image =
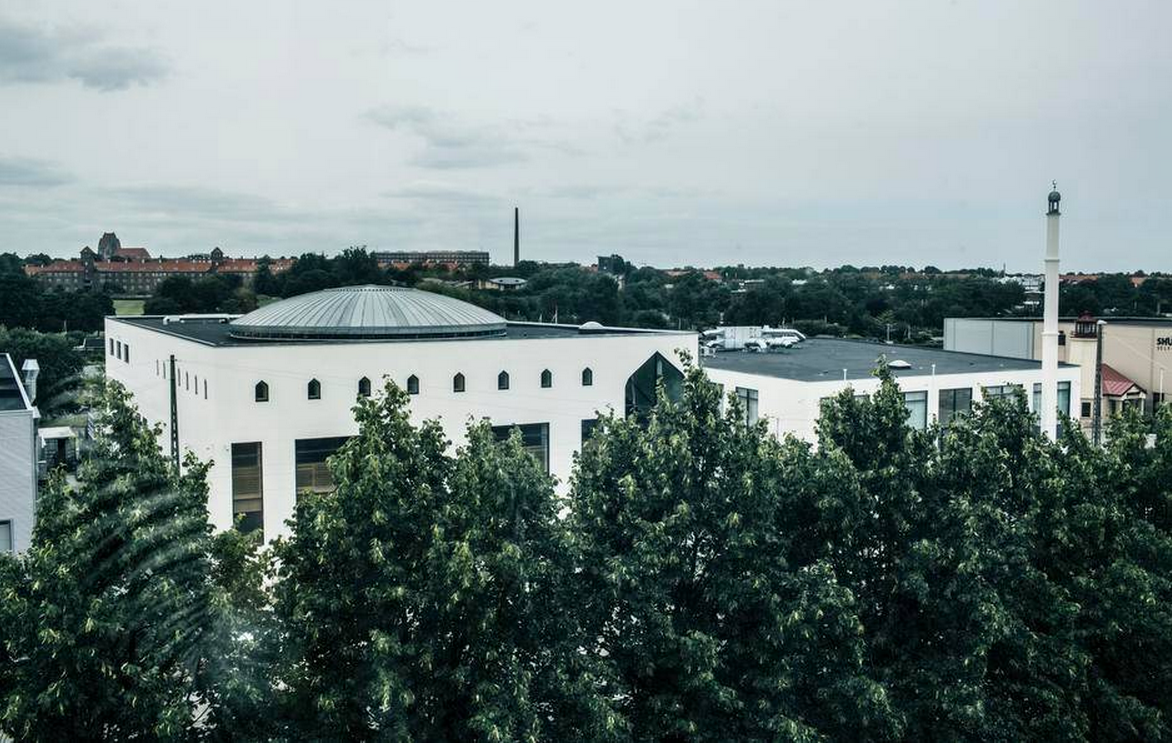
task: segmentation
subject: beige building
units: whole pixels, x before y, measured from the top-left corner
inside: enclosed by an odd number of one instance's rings
[[[1172,318],[1107,318],[1103,330],[1103,417],[1109,417],[1129,406],[1140,406],[1149,413],[1165,402],[1166,386],[1172,386]],[[1032,359],[1041,359],[1042,318],[946,318],[944,325],[944,348],[948,350]],[[1075,411],[1085,424],[1089,425],[1093,410],[1097,345],[1097,319],[1085,315],[1078,318],[1064,318],[1059,321],[1059,361],[1080,366],[1082,398]]]

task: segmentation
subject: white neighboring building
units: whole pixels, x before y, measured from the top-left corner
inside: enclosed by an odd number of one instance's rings
[[[702,363],[710,379],[722,385],[726,394],[735,391],[744,406],[750,423],[763,418],[777,437],[790,433],[813,443],[822,400],[848,387],[861,395],[874,393],[880,384],[873,372],[879,362],[888,363],[905,395],[911,425],[920,429],[937,420],[947,423],[954,414],[968,412],[983,396],[1012,393],[1015,385],[1024,390],[1035,413],[1040,404],[1041,365],[1038,361],[946,351],[927,347],[891,345],[862,341],[814,338],[790,350],[761,353],[727,353],[705,358]],[[1058,372],[1059,385],[1058,408],[1069,415],[1071,399],[1079,400],[1079,367],[1061,363]]]
[[[35,507],[38,479],[38,460],[37,423],[39,415],[22,383],[10,356],[0,352],[0,552],[22,552],[30,546],[35,517]]]
[[[563,483],[569,478],[574,455],[600,411],[622,412],[649,404],[657,375],[678,379],[678,349],[697,355],[697,334],[675,332],[508,322],[491,312],[443,295],[397,287],[363,286],[327,290],[283,300],[241,317],[107,317],[107,376],[126,385],[146,419],[164,426],[163,447],[170,439],[170,355],[174,355],[179,448],[215,463],[209,474],[210,521],[220,529],[231,526],[235,514],[244,514],[248,526],[263,527],[267,539],[286,533],[298,491],[333,487],[323,460],[357,430],[351,410],[357,395],[380,391],[385,375],[408,391],[414,420],[438,418],[455,446],[463,441],[467,420],[488,418],[503,437],[518,425],[527,445]]]

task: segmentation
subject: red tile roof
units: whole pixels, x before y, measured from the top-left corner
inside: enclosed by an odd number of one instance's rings
[[[1134,391],[1142,393],[1143,389],[1127,377],[1119,372],[1105,362],[1102,366],[1102,393],[1107,396],[1120,397]]]

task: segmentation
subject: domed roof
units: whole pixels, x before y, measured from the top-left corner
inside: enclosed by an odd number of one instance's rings
[[[506,322],[502,317],[469,303],[440,294],[402,287],[367,285],[328,289],[294,297],[267,305],[232,321],[230,334],[236,338],[278,340],[301,339],[413,339],[499,335],[505,332]]]

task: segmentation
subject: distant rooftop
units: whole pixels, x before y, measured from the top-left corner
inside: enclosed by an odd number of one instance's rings
[[[814,338],[800,343],[790,349],[771,352],[724,352],[702,359],[703,367],[808,382],[842,380],[844,368],[848,380],[870,378],[882,357],[889,363],[897,360],[907,362],[910,367],[890,369],[896,377],[930,375],[934,363],[936,374],[947,374],[1040,369],[1040,361],[957,352],[921,346],[891,345],[869,341]]]
[[[1109,324],[1157,325],[1172,325],[1172,318],[1165,317],[1108,316],[1093,316],[1094,320],[1102,319]],[[1044,320],[1040,315],[1031,317],[947,317],[946,320],[963,321],[991,321],[1030,322],[1040,323]],[[1075,316],[1060,316],[1059,322],[1076,322],[1079,318]]]

